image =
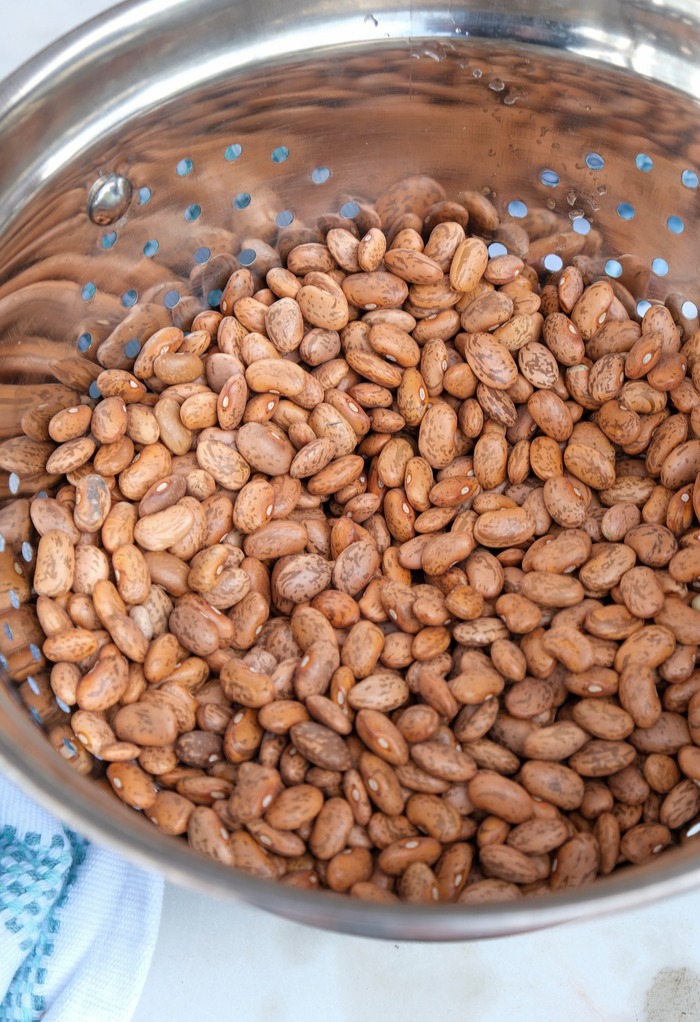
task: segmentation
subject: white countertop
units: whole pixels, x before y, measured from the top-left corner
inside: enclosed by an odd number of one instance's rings
[[[151,972],[133,1022],[203,1022],[235,1019],[239,1022],[376,1022],[418,1022],[475,1020],[479,1022],[598,1022],[697,1022],[700,1018],[700,892],[611,918],[501,940],[445,945],[380,942],[331,934],[288,923],[248,907],[196,895],[167,884],[161,929]],[[0,78],[66,30],[110,6],[100,0],[30,0],[23,4],[5,3],[0,41]]]
[[[442,944],[381,942],[326,933],[285,922],[248,907],[220,902],[168,887],[155,959],[134,1022],[204,1022],[234,1019],[244,1022],[422,1022],[516,1022],[696,1022],[700,1017],[700,896],[681,898],[619,916],[560,927],[535,934],[470,943]]]

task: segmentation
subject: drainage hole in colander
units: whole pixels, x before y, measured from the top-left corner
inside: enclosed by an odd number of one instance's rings
[[[180,299],[180,294],[178,290],[172,289],[167,292],[164,296],[163,303],[166,308],[171,309],[177,305]]]
[[[136,338],[132,338],[125,344],[124,353],[128,358],[136,358],[140,351],[140,342]]]
[[[91,300],[94,296],[96,292],[96,286],[94,282],[90,281],[83,286],[81,293],[82,301],[87,301]]]
[[[634,217],[635,213],[634,207],[630,204],[626,202],[623,202],[618,205],[617,210],[618,215],[623,219],[630,220]]]
[[[651,309],[651,304],[647,299],[642,299],[637,303],[636,307],[636,311],[639,317],[643,317],[650,307]]]
[[[207,297],[207,301],[210,307],[214,308],[218,308],[222,295],[222,289],[214,289],[209,292]]]
[[[691,319],[695,318],[698,314],[698,309],[694,302],[686,300],[681,307],[681,312],[684,317]]]
[[[605,271],[608,276],[615,278],[619,278],[622,274],[623,268],[620,262],[614,259],[609,259],[605,265]]]
[[[669,268],[667,261],[660,257],[656,257],[652,262],[651,267],[654,273],[659,276],[667,276]]]
[[[152,195],[151,188],[144,186],[138,189],[138,193],[139,205],[146,205],[149,201]]]
[[[254,264],[257,254],[254,249],[248,248],[241,251],[238,258],[242,267],[248,267]]]
[[[121,297],[121,302],[124,307],[129,308],[133,307],[138,299],[138,292],[134,289],[129,289],[123,293]]]
[[[543,263],[545,268],[546,269],[551,272],[557,272],[563,268],[563,261],[560,256],[554,253],[550,253],[545,256]]]
[[[585,163],[588,168],[592,170],[600,170],[604,168],[605,164],[604,158],[599,153],[591,152],[586,155],[585,159]]]
[[[224,157],[228,162],[232,162],[238,159],[241,155],[243,150],[241,144],[235,143],[227,147],[224,153]]]
[[[320,185],[326,183],[331,176],[331,171],[328,167],[320,166],[314,169],[311,174],[311,180],[313,184]]]
[[[107,249],[111,249],[117,241],[117,235],[116,231],[112,231],[107,233],[102,236],[101,242],[102,248]]]
[[[15,472],[11,472],[9,478],[8,482],[9,490],[13,495],[18,493],[20,485],[20,481],[19,476]]]
[[[590,232],[591,226],[590,222],[584,216],[577,216],[572,223],[572,230],[579,235],[586,235]]]
[[[86,333],[81,334],[77,341],[77,347],[79,351],[84,352],[88,350],[91,346],[93,342],[92,335],[88,332],[84,332]]]
[[[233,205],[235,209],[242,210],[248,207],[251,202],[251,195],[247,192],[242,192],[236,195],[233,201]]]
[[[194,258],[196,263],[200,265],[206,263],[209,259],[211,255],[211,251],[208,247],[204,246],[197,249],[194,254]]]
[[[155,239],[149,239],[144,246],[143,252],[146,257],[151,258],[156,254],[159,248],[159,242]]]
[[[524,218],[528,212],[528,207],[522,200],[513,200],[508,203],[507,210],[511,216],[517,219]]]
[[[27,541],[23,541],[21,548],[21,554],[23,558],[26,563],[30,563],[33,559],[33,546]]]
[[[548,187],[556,187],[560,182],[560,178],[556,171],[546,168],[541,171],[540,178],[542,184]]]
[[[90,398],[96,399],[100,398],[101,394],[99,387],[96,380],[91,382],[88,392]]]
[[[684,222],[680,217],[673,215],[667,219],[667,226],[668,230],[677,235],[682,233],[685,228]]]
[[[190,204],[186,209],[184,215],[185,220],[189,222],[193,222],[197,220],[201,214],[201,206],[198,204]]]
[[[342,204],[339,210],[341,216],[347,219],[351,219],[357,216],[360,210],[359,204],[353,200],[351,200]]]
[[[699,180],[698,175],[695,171],[686,168],[681,175],[681,181],[684,186],[690,189],[694,189],[698,187]]]
[[[294,219],[293,211],[289,210],[284,210],[276,215],[275,222],[278,228],[282,228],[290,226]]]
[[[183,158],[178,163],[176,167],[176,172],[178,176],[183,177],[189,175],[193,169],[194,165],[192,158]]]
[[[640,171],[647,172],[651,171],[653,164],[653,160],[647,155],[643,153],[638,153],[635,159],[635,164]]]
[[[279,164],[284,162],[289,158],[290,152],[287,146],[281,145],[272,150],[271,156],[271,160],[275,163]]]
[[[490,258],[493,258],[507,254],[508,250],[506,246],[499,242],[492,242],[488,247],[488,253]]]

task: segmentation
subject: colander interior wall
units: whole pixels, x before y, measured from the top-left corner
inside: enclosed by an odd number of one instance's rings
[[[614,278],[622,255],[634,253],[644,267],[635,299],[651,301],[680,293],[692,324],[699,304],[697,228],[700,149],[697,139],[700,38],[700,12],[692,2],[666,4],[599,0],[585,5],[528,2],[395,5],[362,1],[347,8],[311,0],[292,9],[268,0],[232,5],[221,0],[121,5],[7,81],[0,99],[0,439],[18,435],[20,415],[46,388],[61,382],[61,359],[85,359],[88,382],[101,343],[130,312],[147,302],[166,306],[176,323],[216,302],[224,282],[215,257],[231,253],[255,271],[261,243],[288,245],[330,213],[352,219],[387,186],[405,175],[429,174],[457,201],[461,190],[481,190],[495,202],[506,224],[556,214],[550,268],[573,239],[582,252],[601,257]],[[419,938],[480,936],[522,930],[692,886],[700,876],[689,849],[667,856],[653,869],[628,871],[581,893],[477,910],[386,908],[272,888],[204,862],[106,799],[57,758],[6,685],[0,689],[0,757],[12,773],[78,827],[182,881],[238,895],[291,917],[355,932]],[[130,182],[132,198],[122,216],[101,225],[88,216],[88,193],[108,173]],[[1,472],[0,499],[37,492],[42,480]],[[138,353],[125,334],[122,364],[127,368]]]

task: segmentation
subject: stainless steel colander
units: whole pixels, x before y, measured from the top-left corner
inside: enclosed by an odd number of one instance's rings
[[[329,213],[361,219],[363,203],[406,174],[429,174],[454,198],[464,189],[485,191],[508,223],[546,223],[543,264],[554,270],[573,248],[602,260],[611,279],[627,274],[634,254],[635,298],[644,303],[675,295],[685,329],[697,328],[699,123],[700,117],[700,10],[695,0],[591,0],[585,5],[556,0],[462,0],[415,3],[362,0],[346,5],[308,0],[287,7],[278,0],[143,0],[122,5],[57,43],[0,87],[0,439],[18,435],[20,414],[40,397],[81,377],[87,389],[98,371],[97,352],[109,367],[130,367],[146,330],[164,319],[187,325],[196,310],[216,305],[234,258],[256,270],[267,244],[292,245]],[[691,843],[649,867],[625,870],[582,891],[493,906],[379,906],[267,884],[203,860],[111,800],[60,761],[7,682],[0,686],[0,760],[5,770],[77,829],[173,879],[218,894],[233,895],[298,921],[356,933],[404,939],[474,938],[528,930],[677,893],[700,883],[700,865]],[[37,492],[42,480],[1,472],[0,498]]]

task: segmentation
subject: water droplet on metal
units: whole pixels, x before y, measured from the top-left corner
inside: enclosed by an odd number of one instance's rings
[[[509,89],[503,99],[503,103],[508,106],[512,106],[518,101],[527,99],[527,91],[514,87]]]
[[[133,189],[130,180],[112,172],[99,178],[90,189],[87,202],[87,209],[89,217],[95,224],[102,225],[110,224],[117,220],[125,213],[131,201]]]

